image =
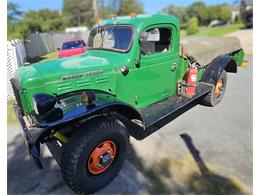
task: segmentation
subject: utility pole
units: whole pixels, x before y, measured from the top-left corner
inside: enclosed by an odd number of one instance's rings
[[[81,24],[81,22],[80,15],[77,15],[77,25],[80,26]]]
[[[95,19],[98,18],[99,14],[98,16],[98,0],[92,0],[92,4],[93,8],[94,16]]]

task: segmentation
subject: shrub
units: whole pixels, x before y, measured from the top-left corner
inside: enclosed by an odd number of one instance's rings
[[[198,19],[196,17],[192,17],[188,22],[187,29],[187,35],[192,35],[198,33],[199,30],[198,25]]]

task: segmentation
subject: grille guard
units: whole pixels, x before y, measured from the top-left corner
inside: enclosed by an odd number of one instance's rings
[[[26,124],[22,114],[22,112],[20,108],[17,104],[14,104],[14,110],[16,114],[22,128],[22,132],[24,137],[25,143],[29,152],[29,154],[32,160],[34,161],[35,165],[38,169],[42,169],[43,167],[40,158],[40,144],[36,141],[35,143],[35,139],[33,136],[31,132]],[[41,129],[37,129],[38,132]]]

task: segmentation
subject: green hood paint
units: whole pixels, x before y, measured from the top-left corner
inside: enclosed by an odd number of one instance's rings
[[[16,73],[16,77],[21,84],[21,88],[33,87],[34,84],[38,85],[37,81],[42,81],[41,83],[45,85],[62,82],[62,76],[74,75],[90,71],[101,70],[104,72],[102,73],[111,72],[116,66],[116,64],[124,64],[125,59],[120,60],[119,54],[115,52],[104,51],[98,50],[90,50],[84,54],[77,56],[59,59],[58,60],[50,61],[34,64],[30,66],[25,67],[21,67]]]
[[[32,107],[31,97],[36,93],[62,94],[77,90],[88,89],[92,89],[104,91],[115,95],[115,81],[116,75],[114,73],[118,71],[118,67],[126,64],[127,60],[127,54],[123,54],[109,51],[99,50],[90,50],[82,55],[59,59],[52,61],[48,61],[31,65],[32,66],[22,67],[16,72],[16,77],[20,84],[20,87],[26,91],[26,101],[27,107],[30,111]]]
[[[116,77],[115,73],[119,71],[118,67],[126,64],[128,59],[127,54],[118,53],[110,51],[98,50],[90,50],[82,55],[59,59],[52,61],[48,61],[31,65],[32,66],[21,67],[16,73],[16,78],[20,84],[20,87],[25,90],[25,101],[22,101],[26,111],[32,109],[32,96],[37,93],[62,94],[77,90],[92,89],[104,91],[112,94],[116,94],[116,83],[115,81]]]

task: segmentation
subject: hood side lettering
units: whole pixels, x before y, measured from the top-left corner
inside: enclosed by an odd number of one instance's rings
[[[60,79],[64,80],[68,80],[78,78],[89,76],[101,74],[104,72],[101,70],[96,70],[94,71],[90,71],[83,73],[70,75],[62,76],[62,78]]]

